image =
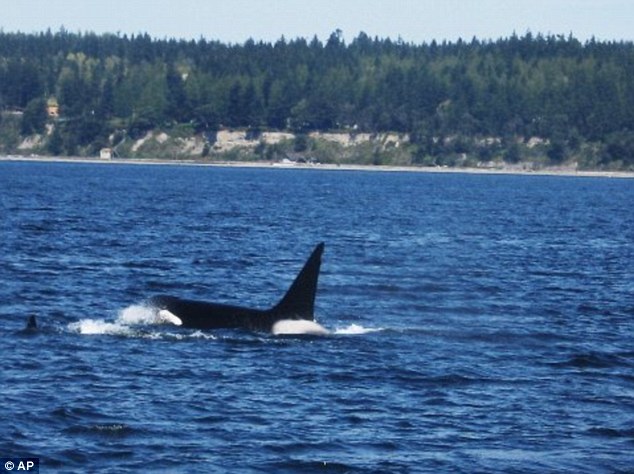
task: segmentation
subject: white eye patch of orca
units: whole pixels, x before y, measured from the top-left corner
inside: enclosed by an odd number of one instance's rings
[[[299,335],[303,334],[308,335],[325,335],[330,334],[328,330],[314,321],[306,320],[280,320],[275,323],[272,328],[272,334],[277,335]]]
[[[181,326],[183,324],[181,319],[169,311],[169,310],[163,309],[157,312],[158,318],[161,323],[171,323],[177,326]]]

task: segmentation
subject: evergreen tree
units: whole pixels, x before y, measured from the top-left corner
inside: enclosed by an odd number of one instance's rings
[[[24,135],[44,133],[47,117],[47,110],[46,101],[42,98],[35,98],[28,103],[26,108],[24,111],[21,122],[21,133]]]
[[[601,160],[630,164],[630,135],[634,129],[634,45],[630,42],[580,42],[571,36],[515,35],[494,41],[472,40],[414,45],[360,34],[347,46],[340,31],[333,32],[323,44],[319,39],[281,39],[273,44],[250,40],[241,45],[207,41],[156,40],[145,34],[131,36],[78,34],[63,30],[31,35],[0,32],[0,110],[23,114],[19,128],[22,134],[41,133],[45,124],[44,101],[55,96],[60,106],[61,122],[51,140],[57,153],[67,153],[100,141],[109,133],[123,130],[135,136],[153,128],[183,123],[192,124],[198,132],[218,130],[219,126],[300,130],[350,130],[373,133],[391,131],[409,134],[418,159],[429,161],[447,152],[499,156],[514,162],[518,151],[512,144],[535,135],[551,142],[547,155],[554,164],[576,156],[582,150],[603,150]],[[503,151],[476,144],[491,138],[502,144]]]

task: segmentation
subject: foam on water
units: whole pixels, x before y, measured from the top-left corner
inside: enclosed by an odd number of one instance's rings
[[[347,327],[343,328],[337,328],[334,330],[334,334],[341,335],[360,335],[374,332],[378,332],[383,330],[383,328],[367,328],[363,326],[355,324],[352,324]]]
[[[84,335],[111,335],[137,337],[152,339],[198,339],[217,340],[216,336],[199,330],[186,334],[181,334],[162,331],[150,330],[146,328],[140,329],[141,326],[155,326],[169,324],[177,326],[183,325],[181,320],[167,311],[156,311],[151,307],[143,305],[131,305],[119,311],[117,318],[113,321],[108,321],[101,319],[86,318],[68,325],[68,330]]]
[[[127,335],[131,333],[131,328],[116,322],[110,323],[103,320],[89,319],[83,319],[77,322],[71,323],[68,326],[69,330],[85,335],[99,335],[103,334],[112,335]]]
[[[206,333],[202,331],[198,330],[188,335],[187,337],[197,339],[201,339],[214,340],[218,339],[217,337],[212,334]]]
[[[86,318],[68,325],[68,330],[84,335],[116,335],[131,336],[137,334],[135,326],[155,325],[170,322],[175,323],[168,317],[156,312],[153,308],[142,305],[131,305],[119,311],[117,318],[111,322],[101,319]],[[161,337],[161,334],[152,334],[145,334],[146,337]]]
[[[119,311],[117,321],[123,324],[130,325],[142,325],[162,323],[162,320],[156,316],[158,316],[155,310],[149,306],[141,305],[131,305]]]

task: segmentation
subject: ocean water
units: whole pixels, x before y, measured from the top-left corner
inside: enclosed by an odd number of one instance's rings
[[[41,472],[78,473],[177,472],[312,473],[544,473],[548,472],[633,473],[634,465],[634,181],[602,178],[398,173],[134,165],[0,162],[0,329],[3,339],[0,362],[0,457],[39,457]],[[230,330],[205,332],[157,323],[143,302],[152,295],[164,294],[266,308],[281,298],[317,242],[326,242],[316,305],[317,320],[332,332],[326,336],[282,336]],[[22,331],[28,314],[37,316],[41,328],[33,334]]]

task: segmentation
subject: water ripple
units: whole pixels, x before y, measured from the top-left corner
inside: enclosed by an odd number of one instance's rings
[[[0,314],[4,340],[0,378],[0,453],[40,457],[45,472],[359,472],[630,472],[634,463],[633,288],[634,189],[629,181],[540,177],[357,173],[315,171],[22,163],[0,163],[0,213],[3,219]],[[323,239],[327,243],[317,301],[317,318],[331,333],[322,337],[280,336],[231,330],[201,331],[178,328],[157,320],[141,303],[156,292],[263,307],[276,303],[293,280],[307,250]],[[41,328],[35,333],[23,332],[26,316],[36,314]]]

